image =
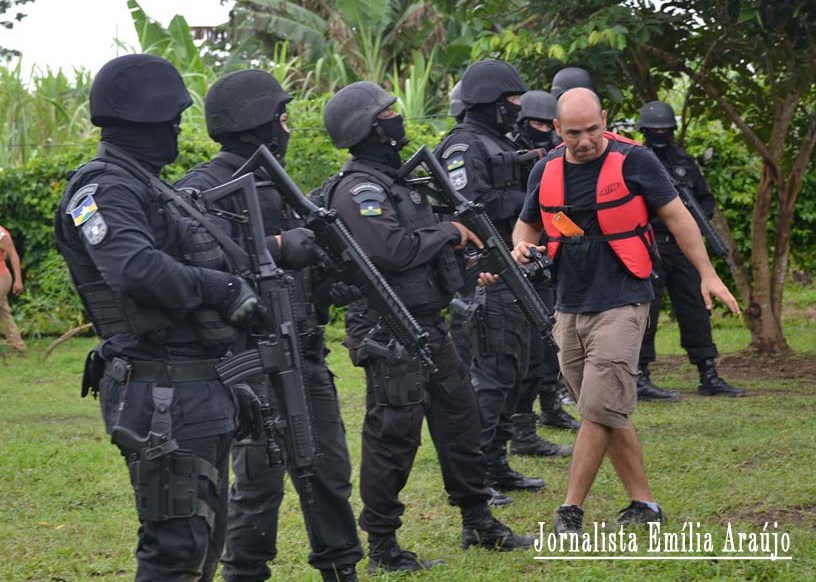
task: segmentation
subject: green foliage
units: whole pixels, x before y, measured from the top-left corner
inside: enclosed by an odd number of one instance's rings
[[[4,121],[0,128],[0,168],[18,165],[36,157],[64,151],[66,146],[91,136],[96,132],[89,122],[88,107],[88,97],[90,89],[90,75],[84,71],[76,71],[72,80],[61,71],[33,71],[30,79],[25,79],[19,61],[14,68],[0,67],[0,115]]]

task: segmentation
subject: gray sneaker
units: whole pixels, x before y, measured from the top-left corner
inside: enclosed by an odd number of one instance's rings
[[[555,533],[574,533],[581,534],[583,526],[583,519],[584,513],[581,507],[574,505],[567,505],[559,507],[556,513],[554,527]]]

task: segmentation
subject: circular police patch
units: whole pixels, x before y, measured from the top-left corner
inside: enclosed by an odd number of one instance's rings
[[[418,191],[411,191],[409,195],[409,196],[411,200],[414,204],[419,205],[422,203],[422,198]]]
[[[104,240],[108,232],[108,226],[101,214],[102,213],[97,212],[82,225],[81,229],[84,236],[90,245],[95,246]]]

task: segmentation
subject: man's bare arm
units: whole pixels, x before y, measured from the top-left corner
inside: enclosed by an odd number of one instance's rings
[[[712,296],[719,298],[735,315],[740,313],[737,301],[719,277],[710,261],[698,226],[679,198],[676,198],[669,203],[657,209],[657,213],[666,224],[675,238],[678,245],[688,259],[699,272],[701,279],[701,291],[707,309],[712,309]]]
[[[529,262],[529,247],[534,246],[544,253],[547,247],[538,245],[542,233],[541,229],[538,225],[525,222],[519,219],[517,221],[512,234],[512,240],[514,247],[511,254],[518,264],[525,264]]]

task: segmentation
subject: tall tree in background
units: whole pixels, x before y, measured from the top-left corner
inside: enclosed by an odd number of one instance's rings
[[[790,240],[796,205],[806,171],[811,164],[816,143],[816,3],[809,0],[790,0],[783,2],[767,0],[685,0],[663,5],[662,11],[677,18],[684,34],[667,44],[665,37],[653,36],[640,45],[656,69],[687,75],[694,83],[689,102],[693,110],[713,116],[738,128],[745,142],[762,159],[762,171],[755,197],[751,223],[751,247],[749,268],[735,260],[740,294],[745,305],[745,318],[752,335],[752,346],[762,352],[773,353],[788,350],[782,327],[782,310],[784,282],[789,262]]]

